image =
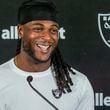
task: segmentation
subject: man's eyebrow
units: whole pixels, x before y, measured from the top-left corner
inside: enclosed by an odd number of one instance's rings
[[[38,25],[43,26],[43,24],[39,23],[34,23],[31,25]]]
[[[58,24],[54,24],[50,26],[54,26],[58,28],[59,29],[60,28]]]

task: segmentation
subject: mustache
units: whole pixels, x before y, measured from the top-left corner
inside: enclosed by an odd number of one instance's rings
[[[55,43],[51,41],[38,40],[36,40],[32,42],[33,45],[37,45],[50,46],[55,47]]]

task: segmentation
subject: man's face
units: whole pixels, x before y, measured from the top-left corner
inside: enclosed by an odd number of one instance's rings
[[[20,37],[21,37],[22,41],[22,47],[24,52],[25,52],[35,61],[39,63],[40,62],[46,62],[50,60],[51,58],[52,53],[55,49],[58,43],[58,35],[59,25],[56,23],[52,21],[44,20],[37,20],[35,21],[29,22],[23,25],[19,25],[18,29]]]

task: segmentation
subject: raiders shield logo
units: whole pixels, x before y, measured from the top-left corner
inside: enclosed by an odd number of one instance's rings
[[[98,25],[100,34],[102,39],[106,45],[110,48],[110,14],[98,14]]]

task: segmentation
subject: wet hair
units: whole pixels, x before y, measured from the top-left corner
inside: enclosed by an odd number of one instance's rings
[[[56,47],[56,48],[51,57],[51,65],[53,74],[55,78],[58,89],[63,93],[69,92],[68,93],[72,91],[71,88],[71,87],[73,84],[72,79],[71,81],[70,73],[75,74],[72,69],[71,66],[70,66],[64,62],[63,57],[61,54],[60,49],[59,51],[59,47]],[[18,43],[16,53],[16,55],[20,53],[21,45],[21,39],[18,39]]]

